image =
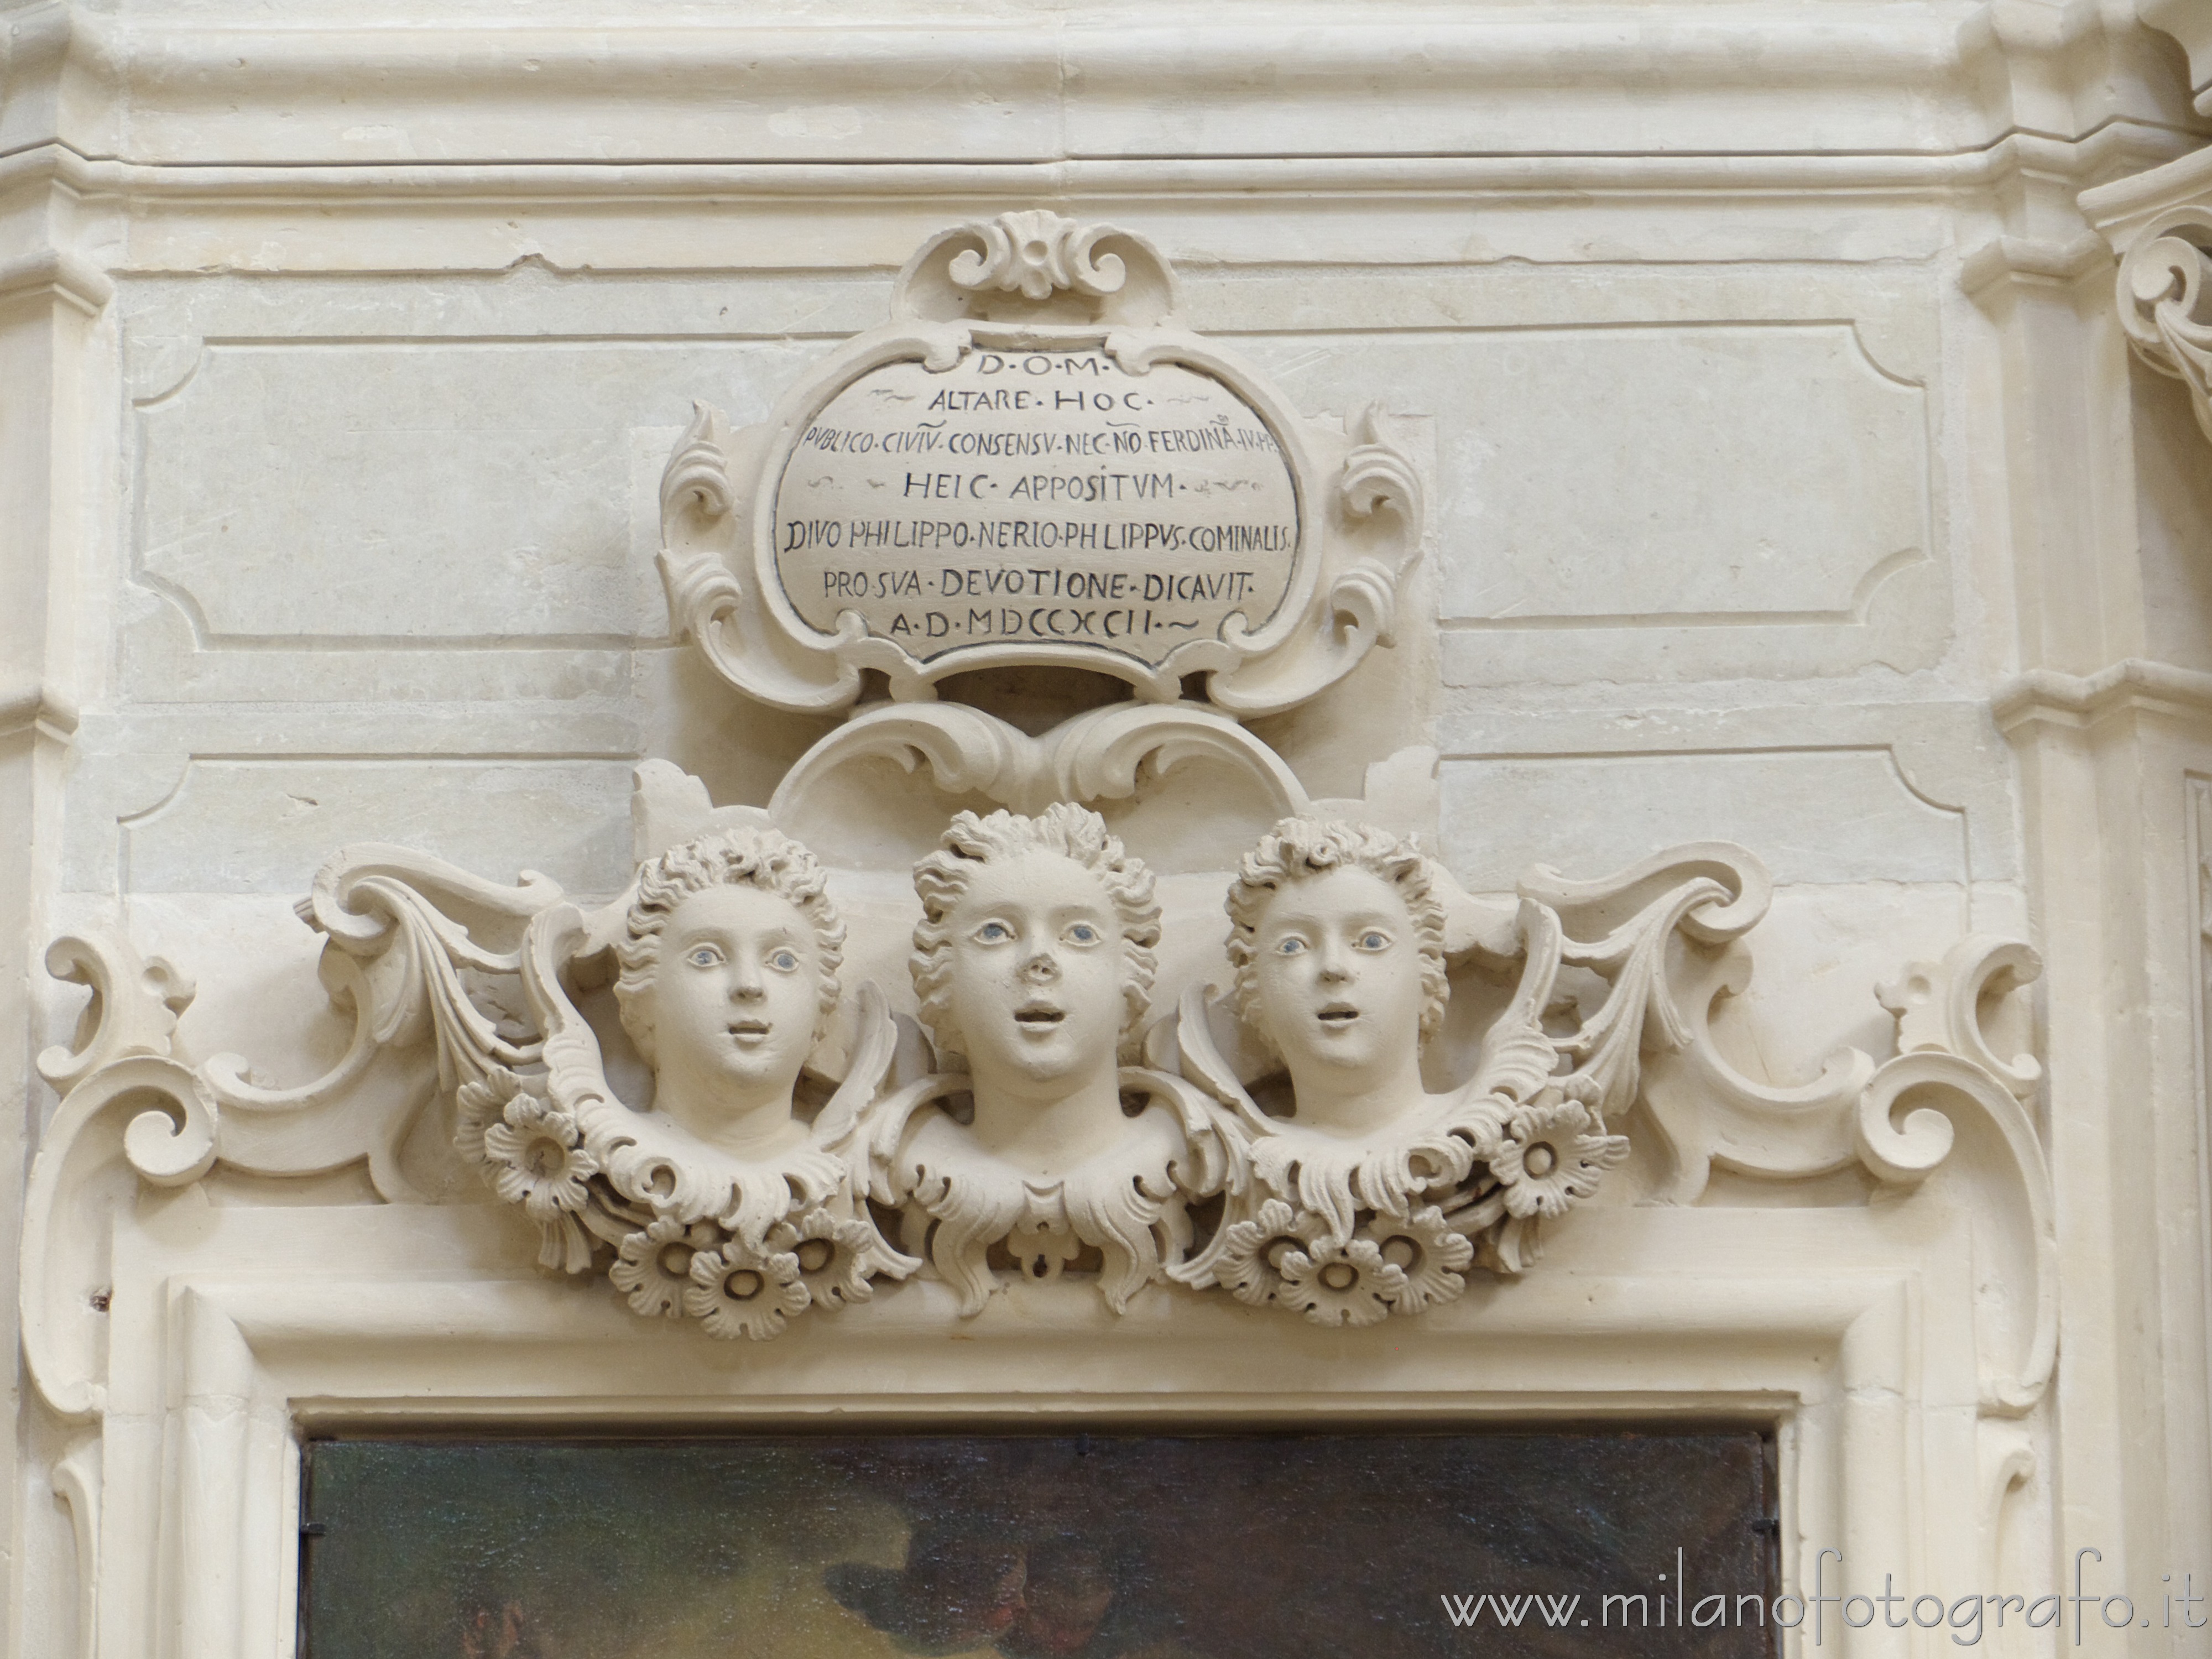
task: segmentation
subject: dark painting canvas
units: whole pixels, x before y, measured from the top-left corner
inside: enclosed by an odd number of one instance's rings
[[[609,1443],[321,1441],[308,1447],[302,1626],[310,1659],[880,1659],[907,1654],[978,1659],[1413,1659],[1469,1655],[1754,1656],[1774,1653],[1767,1446],[1756,1433],[1152,1436],[789,1436]]]

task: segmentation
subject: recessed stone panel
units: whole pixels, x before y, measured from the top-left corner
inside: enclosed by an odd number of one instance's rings
[[[450,759],[210,759],[192,761],[177,790],[162,805],[123,825],[122,885],[133,892],[304,893],[317,870],[339,848],[362,842],[397,843],[441,858],[487,879],[510,881],[521,868],[537,869],[578,892],[617,891],[629,878],[627,812],[630,768],[625,761],[488,760],[465,757]]]
[[[1471,890],[1508,891],[1533,863],[1551,864],[1570,877],[1590,879],[1631,866],[1661,847],[1711,840],[1733,841],[1755,849],[1778,884],[1964,883],[1968,878],[1964,813],[1930,805],[1909,789],[1887,750],[1544,757],[1450,761],[1441,769],[1444,861]]]
[[[817,352],[809,343],[679,340],[486,342],[412,340],[209,342],[185,381],[142,407],[137,564],[149,580],[179,598],[208,641],[324,638],[470,641],[553,637],[573,642],[664,634],[666,613],[649,580],[653,544],[635,533],[633,431],[653,428],[659,453],[706,392],[752,416]]]

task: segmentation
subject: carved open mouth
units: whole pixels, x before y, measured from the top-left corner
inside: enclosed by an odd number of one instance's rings
[[[1346,1029],[1357,1021],[1359,1017],[1358,1009],[1344,1003],[1332,1003],[1321,1009],[1317,1018],[1325,1029]]]
[[[1026,1031],[1047,1032],[1055,1030],[1065,1018],[1065,1012],[1056,1006],[1048,1004],[1032,1004],[1018,1010],[1014,1017],[1018,1026]]]
[[[730,1035],[737,1038],[763,1037],[769,1034],[770,1027],[769,1023],[761,1019],[750,1018],[732,1022],[727,1028]]]

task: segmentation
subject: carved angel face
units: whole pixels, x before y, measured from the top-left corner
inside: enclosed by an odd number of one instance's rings
[[[1111,898],[1097,872],[1077,860],[1048,850],[1036,849],[994,859],[979,867],[945,921],[951,957],[949,1012],[979,1085],[1037,1099],[1064,1094],[1085,1078],[1113,1071],[1125,1008],[1121,924]]]
[[[650,990],[657,1049],[655,1104],[702,1139],[738,1151],[757,1150],[760,1136],[788,1128],[791,1092],[814,1041],[819,1010],[817,930],[795,906],[778,894],[748,884],[713,886],[686,896],[672,913],[662,933],[658,968]]]
[[[1258,1016],[1287,1063],[1296,1088],[1304,1074],[1326,1073],[1332,1092],[1370,1080],[1377,1088],[1390,1081],[1418,1049],[1425,996],[1420,950],[1413,920],[1398,885],[1355,864],[1287,883],[1268,901],[1254,939]]]

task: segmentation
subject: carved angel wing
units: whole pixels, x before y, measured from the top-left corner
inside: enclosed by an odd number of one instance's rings
[[[1543,1014],[1551,999],[1561,958],[1562,930],[1557,915],[1541,903],[1522,900],[1516,926],[1526,949],[1525,967],[1513,1000],[1485,1034],[1480,1060],[1469,1087],[1474,1092],[1498,1094],[1519,1102],[1531,1097],[1555,1072],[1559,1050],[1543,1029]]]

